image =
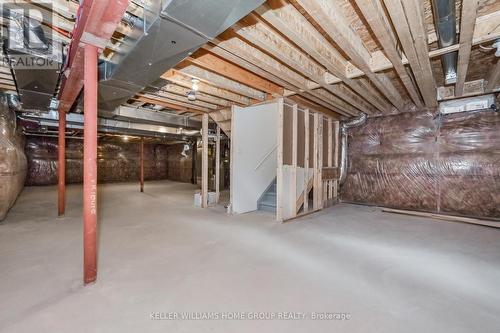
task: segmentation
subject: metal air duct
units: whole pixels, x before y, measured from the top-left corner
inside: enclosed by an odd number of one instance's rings
[[[156,80],[164,73],[207,42],[217,36],[244,16],[264,2],[264,0],[224,0],[210,1],[188,0],[181,1],[163,0],[154,0],[145,5],[142,17],[133,17],[127,16],[126,21],[131,31],[124,39],[120,46],[120,52],[115,54],[109,61],[100,63],[99,110],[113,110]]]
[[[347,139],[347,129],[358,126],[364,124],[367,118],[367,114],[363,113],[361,115],[347,122],[343,122],[341,125],[341,152],[340,169],[340,173],[339,182],[341,186],[345,182],[347,174],[347,162],[348,164],[347,153],[348,144]]]
[[[434,17],[436,32],[438,39],[438,43],[440,48],[448,47],[457,43],[456,28],[455,0],[432,0],[432,5],[434,13]],[[445,84],[452,84],[456,83],[456,78],[457,58],[458,52],[446,53],[441,57],[444,75],[445,75]]]

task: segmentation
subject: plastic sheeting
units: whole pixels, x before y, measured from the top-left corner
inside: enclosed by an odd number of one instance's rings
[[[24,145],[24,136],[18,132],[16,128],[16,119],[15,112],[9,109],[6,96],[4,95],[0,97],[0,220],[4,219],[8,211],[15,201],[23,187],[26,174],[27,165],[23,147]]]
[[[349,129],[348,164],[348,173],[346,182],[341,190],[341,197],[343,201],[406,209],[479,217],[500,218],[500,115],[491,111],[479,111],[441,116],[436,116],[430,113],[410,113],[384,117],[370,118],[364,126]]]
[[[123,142],[120,138],[109,138],[104,140],[100,140],[98,144],[98,182],[115,182],[138,181],[140,174],[140,141]],[[28,174],[25,185],[57,185],[57,171],[58,147],[57,138],[49,137],[39,137],[29,136],[27,140],[25,149],[28,160]],[[144,143],[144,180],[154,180],[167,179],[167,146],[163,144],[150,144]],[[83,183],[83,140],[75,139],[66,139],[66,183]]]

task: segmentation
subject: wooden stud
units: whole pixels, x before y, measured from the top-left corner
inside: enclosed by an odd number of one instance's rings
[[[297,212],[297,176],[298,154],[298,149],[297,145],[298,139],[298,108],[297,104],[293,104],[292,111],[292,165],[291,172],[290,193],[291,215],[290,217],[295,217]]]
[[[317,194],[318,192],[318,209],[322,209],[324,205],[324,199],[323,182],[322,178],[323,162],[323,115],[318,113],[318,163],[317,167],[318,175],[317,183],[318,189]]]
[[[318,113],[314,113],[313,116],[313,210],[317,210],[319,207],[319,191],[318,193],[319,187],[318,185],[319,181],[319,174],[318,170],[319,166],[319,158],[318,160],[319,154],[318,152],[319,148],[319,120]]]
[[[477,9],[479,0],[466,0],[462,2],[462,11],[460,27],[460,47],[458,52],[457,73],[457,81],[455,85],[455,96],[462,96],[466,77],[469,64],[476,17]]]
[[[335,121],[334,124],[334,141],[335,139],[334,146],[334,156],[333,165],[338,168],[339,164],[339,146],[340,142],[339,137],[339,121]],[[334,193],[333,197],[336,198],[338,195],[338,180],[335,180],[334,185]]]
[[[282,222],[283,220],[283,164],[283,136],[284,114],[284,102],[283,98],[278,98],[278,113],[277,146],[277,196],[276,217],[277,221]]]
[[[221,130],[220,126],[217,125],[216,140],[216,150],[215,155],[216,153],[215,169],[216,167],[215,174],[215,186],[216,200],[217,204],[219,202],[220,192],[220,148]]]
[[[327,160],[327,165],[329,168],[333,167],[333,121],[330,117],[328,120],[328,124],[327,133],[328,138],[327,145],[328,143],[327,155],[328,153]],[[331,198],[333,198],[333,180],[328,180],[328,190],[327,197],[329,203]]]
[[[306,213],[309,211],[309,194],[308,190],[309,184],[309,152],[310,126],[310,122],[309,109],[304,109],[304,134],[305,132],[304,140],[305,144],[304,149],[304,189],[303,194],[304,192],[303,208],[304,206],[303,212]]]
[[[204,208],[208,207],[208,126],[209,118],[208,114],[203,114],[202,121],[202,179],[201,202],[201,207]]]

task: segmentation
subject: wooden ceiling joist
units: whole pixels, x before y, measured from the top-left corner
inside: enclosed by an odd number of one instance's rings
[[[234,60],[238,61],[238,64],[243,65],[243,62],[247,62],[254,66],[258,66],[273,76],[280,77],[280,80],[285,81],[284,87],[300,94],[305,91],[309,90],[309,84],[314,83],[292,70],[275,59],[256,48],[247,44],[240,39],[235,37],[225,36],[229,38],[224,40],[217,39],[213,42],[217,43],[215,50],[223,49],[225,53],[233,54]],[[329,108],[335,108],[335,111],[348,116],[354,115],[347,111],[343,111],[341,105],[329,105],[322,102],[321,98],[314,97],[314,92],[312,94],[314,102]]]
[[[146,103],[163,106],[163,107],[174,110],[195,113],[204,113],[203,111],[189,107],[180,106],[180,105],[172,103],[169,102],[153,96],[147,95],[145,96],[137,96],[133,99]]]
[[[383,93],[388,100],[400,111],[404,110],[404,98],[392,84],[388,84],[391,80],[383,80],[372,71],[370,67],[371,54],[365,47],[362,40],[350,26],[336,2],[319,0],[296,0],[301,6],[321,27],[332,39],[351,59],[352,63],[362,70],[379,91]]]
[[[178,68],[183,73],[193,78],[196,78],[202,81],[213,84],[221,88],[250,98],[259,101],[264,101],[266,98],[266,94],[263,92],[252,88],[242,84],[234,80],[228,79],[220,75],[214,73],[193,65],[189,64],[185,66],[181,64]]]
[[[423,98],[426,106],[434,108],[437,107],[436,89],[436,85],[429,58],[429,54],[425,21],[423,17],[423,4],[419,2],[402,0],[384,0],[388,12],[395,28],[403,49],[408,60]]]
[[[227,61],[219,57],[204,50],[201,50],[194,56],[188,58],[187,61],[204,69],[215,73],[245,85],[272,95],[272,96],[277,97],[283,96],[284,91],[283,88],[261,77]]]
[[[355,94],[350,93],[339,95],[329,87],[330,83],[326,78],[331,75],[330,81],[343,82],[360,95],[364,97],[367,101],[375,106],[382,112],[387,112],[387,104],[377,97],[370,98],[369,96],[378,94],[373,90],[371,95],[366,96],[366,91],[358,84],[353,80],[351,80],[345,75],[347,62],[312,25],[295,7],[280,0],[269,2],[269,6],[264,5],[255,10],[262,18],[294,43],[299,46],[316,61],[325,67],[330,73],[326,73],[321,77],[311,77],[319,86],[324,88],[355,106],[360,110],[369,114],[376,113],[372,108],[361,104]]]
[[[245,96],[240,95],[232,92],[201,81],[198,85],[199,87],[199,91],[209,95],[225,99],[233,102],[240,105],[248,105],[251,103],[251,99]],[[161,76],[161,78],[174,83],[189,89],[192,87],[191,77],[177,70],[169,70]]]
[[[462,12],[460,26],[460,34],[457,67],[457,79],[455,87],[455,96],[462,96],[470,59],[476,16],[479,0],[467,0],[462,2]]]
[[[247,24],[238,24],[234,26],[235,33],[242,38],[252,44],[265,51],[277,59],[319,85],[335,95],[337,91],[324,82],[326,70],[313,61],[305,54],[295,47],[265,24],[258,19],[254,14],[249,16],[250,21],[242,22]],[[350,92],[349,93],[337,96],[342,99],[365,112],[372,113],[370,110],[364,109],[362,104],[358,102],[361,98],[354,93]],[[302,90],[307,90],[317,88],[309,85],[304,86],[302,84],[299,88]]]
[[[413,81],[403,64],[402,59],[397,49],[397,39],[393,31],[389,21],[384,11],[383,5],[380,0],[355,0],[368,24],[383,48],[385,54],[392,64],[402,82],[416,106],[420,108],[423,106],[419,93],[415,86]]]
[[[196,94],[197,101],[198,100],[212,104],[218,105],[219,107],[230,106],[233,104],[230,101],[217,97],[206,94],[200,91],[199,90]],[[172,83],[170,83],[163,87],[162,88],[163,91],[169,92],[185,98],[190,90],[191,89]]]

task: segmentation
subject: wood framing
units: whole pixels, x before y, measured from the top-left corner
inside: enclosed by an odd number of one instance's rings
[[[283,220],[283,201],[284,199],[283,186],[283,129],[284,121],[283,98],[278,99],[278,117],[277,140],[277,188],[276,193],[277,197],[276,210],[276,217],[277,221],[282,222]]]
[[[202,117],[202,172],[201,203],[201,208],[208,208],[208,127],[209,117],[206,112]]]
[[[462,2],[462,11],[460,27],[460,38],[457,67],[457,81],[455,85],[455,96],[462,96],[464,90],[464,86],[469,65],[472,44],[477,11],[479,0],[467,0]]]
[[[436,85],[429,58],[429,53],[426,28],[423,16],[423,3],[419,1],[407,0],[384,0],[385,6],[391,18],[404,51],[413,72],[426,106],[434,108],[437,107],[436,90]]]
[[[216,133],[216,137],[215,162],[215,186],[216,200],[217,204],[219,202],[220,194],[220,146],[221,134],[221,130],[220,126],[217,125]]]

